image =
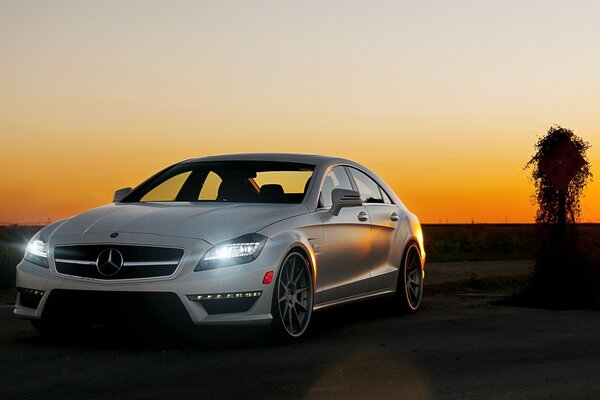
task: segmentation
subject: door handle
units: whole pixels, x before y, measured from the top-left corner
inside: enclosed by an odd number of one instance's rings
[[[368,219],[367,213],[363,211],[360,211],[357,216],[358,220],[361,221],[367,221]]]
[[[393,221],[399,221],[400,218],[399,217],[397,213],[396,212],[392,212],[390,215],[390,220]]]

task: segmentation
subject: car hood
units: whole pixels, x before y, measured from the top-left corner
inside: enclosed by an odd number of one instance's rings
[[[57,228],[53,236],[81,235],[118,232],[138,233],[201,239],[213,244],[249,233],[253,233],[275,222],[309,212],[304,205],[240,203],[193,203],[176,202],[172,203],[117,203],[93,209],[71,218]]]

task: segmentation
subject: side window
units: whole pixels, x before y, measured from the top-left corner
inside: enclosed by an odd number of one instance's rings
[[[339,188],[344,189],[352,190],[352,186],[349,179],[344,167],[339,166],[332,169],[326,176],[321,189],[320,202],[322,207],[331,207],[332,203],[331,197],[333,189]]]
[[[349,168],[351,174],[357,186],[360,193],[361,200],[365,203],[384,203],[384,201],[378,184],[365,174],[358,170],[353,168]]]
[[[190,175],[192,171],[187,171],[174,176],[161,183],[141,198],[140,202],[167,202],[174,201],[186,181]]]
[[[385,191],[381,189],[381,187],[380,186],[380,190],[383,196],[383,202],[386,204],[393,204],[392,200],[390,198],[386,193]]]

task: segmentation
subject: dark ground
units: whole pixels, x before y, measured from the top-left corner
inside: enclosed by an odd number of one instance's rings
[[[231,331],[217,344],[209,340],[202,346],[184,349],[145,347],[134,334],[99,328],[73,342],[63,343],[41,338],[27,322],[13,318],[10,306],[0,307],[0,398],[48,399],[115,398],[242,399],[295,398],[359,399],[600,399],[600,318],[596,311],[550,311],[493,305],[513,288],[502,285],[505,280],[493,278],[499,269],[519,281],[528,273],[529,263],[499,263],[430,264],[428,268],[428,293],[419,314],[407,317],[393,316],[378,301],[348,306],[316,314],[313,334],[301,344],[276,345],[263,338],[238,340],[238,331]]]

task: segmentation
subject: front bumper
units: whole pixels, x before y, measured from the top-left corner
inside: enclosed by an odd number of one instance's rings
[[[189,244],[196,247],[187,252],[174,275],[164,278],[117,280],[100,280],[63,275],[56,272],[51,253],[49,259],[51,268],[43,268],[24,259],[17,267],[17,287],[19,288],[14,312],[17,316],[30,319],[49,318],[48,304],[57,304],[54,297],[71,299],[60,303],[66,314],[71,313],[73,318],[81,317],[90,318],[90,313],[98,312],[98,303],[93,307],[82,306],[70,307],[71,301],[74,305],[85,294],[99,294],[96,298],[101,299],[110,293],[119,296],[129,294],[142,294],[146,296],[155,294],[158,299],[164,294],[174,294],[186,311],[191,321],[196,325],[211,324],[217,325],[238,324],[246,325],[267,324],[272,320],[271,308],[274,283],[263,284],[263,278],[267,272],[272,271],[276,274],[287,248],[282,244],[268,240],[259,257],[250,263],[197,272],[194,269],[200,257],[210,247],[205,244],[198,247],[197,241]],[[54,307],[52,315],[61,312]],[[105,307],[110,307],[113,303],[107,302]]]

